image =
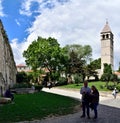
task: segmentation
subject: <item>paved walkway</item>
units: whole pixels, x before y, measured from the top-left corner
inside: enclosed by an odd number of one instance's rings
[[[116,99],[114,99],[112,94],[111,93],[113,92],[100,92],[100,104],[101,104],[114,107],[120,108],[120,94],[118,94]],[[81,95],[79,91],[79,90],[65,89],[53,88],[49,89],[47,88],[43,88],[43,91],[51,93],[59,94],[62,95],[67,96],[78,99],[79,101],[81,99]]]
[[[110,95],[112,94],[107,92],[101,93],[100,91],[100,105],[98,107],[98,114],[99,112],[98,117],[99,115],[98,119],[95,120],[93,119],[92,118],[94,116],[94,112],[92,110],[91,113],[91,119],[84,118],[80,118],[81,113],[82,113],[80,109],[80,111],[76,113],[58,117],[50,118],[38,121],[37,120],[35,121],[31,121],[29,122],[27,121],[23,123],[120,123],[120,94],[118,94],[116,99],[114,99],[112,95]],[[43,88],[43,91],[47,92],[54,93],[67,96],[78,99],[80,100],[81,96],[79,93],[79,91],[73,90],[67,90],[55,88],[47,89],[49,88]]]

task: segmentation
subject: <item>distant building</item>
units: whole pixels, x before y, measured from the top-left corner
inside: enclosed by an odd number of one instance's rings
[[[2,23],[0,19],[0,95],[2,95],[7,88],[14,85],[16,82],[16,75],[17,71],[14,59],[13,53],[10,45],[9,42],[7,35],[5,31]]]
[[[17,66],[16,64],[17,70],[17,72],[23,72],[21,71],[28,72],[32,72],[31,68],[24,64],[18,64]]]
[[[114,56],[113,55],[114,41],[113,40],[114,36],[108,24],[108,23],[107,21],[102,31],[101,32],[101,76],[103,73],[104,67],[104,63],[111,64],[112,71],[114,68],[113,62]]]

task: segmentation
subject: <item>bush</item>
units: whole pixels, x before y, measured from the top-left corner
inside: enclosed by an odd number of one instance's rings
[[[30,84],[24,83],[16,83],[12,88],[12,89],[17,88],[30,88],[32,86]]]
[[[109,85],[108,84],[107,89],[112,90],[114,90],[115,86],[113,85]]]
[[[35,85],[35,91],[36,89],[39,93],[42,89],[44,87],[41,85]]]
[[[74,77],[75,84],[79,85],[77,84],[79,83],[81,78],[80,77],[77,73]]]
[[[116,88],[119,92],[120,90],[120,85],[117,85]]]
[[[67,85],[67,79],[64,77],[60,77],[58,81],[55,85],[58,86],[63,85]]]

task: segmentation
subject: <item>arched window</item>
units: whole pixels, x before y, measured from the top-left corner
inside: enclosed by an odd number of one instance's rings
[[[102,39],[105,39],[105,35],[102,35]]]
[[[106,34],[106,38],[109,38],[109,34]]]

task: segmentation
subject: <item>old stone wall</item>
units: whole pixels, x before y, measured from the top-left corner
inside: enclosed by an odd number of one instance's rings
[[[1,20],[0,21],[0,95],[2,95],[7,88],[13,86],[16,82],[16,75],[17,71],[16,66],[14,59],[13,53],[10,45],[9,42],[7,35],[5,31]]]

